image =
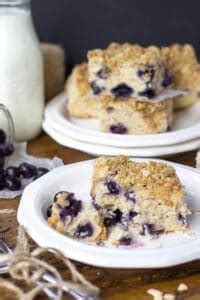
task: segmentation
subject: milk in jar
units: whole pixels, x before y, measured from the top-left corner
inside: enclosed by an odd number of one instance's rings
[[[29,1],[25,0],[9,0],[0,2],[0,103],[4,104],[8,109],[13,119],[15,132],[15,139],[18,141],[29,140],[37,136],[41,132],[44,104],[44,95],[43,62],[42,56],[38,39],[34,29],[31,14]]]

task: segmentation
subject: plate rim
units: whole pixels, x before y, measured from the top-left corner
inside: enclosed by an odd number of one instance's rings
[[[127,147],[125,148],[134,147],[139,147],[162,146],[176,144],[196,138],[200,137],[200,121],[194,125],[184,129],[177,130],[177,131],[154,134],[144,135],[123,135],[117,134],[115,135],[98,131],[95,131],[80,127],[74,124],[67,118],[61,117],[60,111],[66,104],[67,98],[65,93],[61,93],[51,100],[46,106],[44,115],[47,121],[52,124],[52,127],[66,134],[72,138],[85,142],[112,146],[119,147]],[[57,108],[55,111],[55,106]]]
[[[69,237],[67,237],[53,229],[43,220],[36,213],[34,205],[36,205],[34,200],[37,196],[37,194],[40,190],[40,186],[51,176],[53,176],[60,172],[61,169],[65,170],[75,166],[78,168],[83,164],[91,164],[94,160],[85,160],[87,161],[77,162],[57,168],[31,184],[25,189],[21,199],[17,215],[17,218],[20,224],[24,226],[32,238],[41,246],[53,246],[59,246],[60,251],[64,251],[66,245],[73,246],[73,253],[65,253],[70,258],[88,264],[104,267],[123,268],[150,268],[167,267],[191,261],[196,259],[200,259],[199,249],[200,243],[200,238],[196,239],[184,244],[184,251],[179,251],[178,257],[174,255],[174,251],[182,250],[183,244],[179,244],[172,247],[147,249],[124,249],[102,248],[98,246],[88,245],[82,242],[76,241]],[[200,171],[188,166],[157,159],[153,159],[157,161],[163,161],[173,165],[174,167],[179,168],[186,169],[199,175],[200,177]],[[173,254],[170,258],[166,258],[161,262],[156,258],[159,253],[163,255],[169,253]],[[134,256],[137,255],[138,261],[130,264],[130,258],[133,252],[134,250]],[[108,255],[105,260],[105,255],[102,256],[102,252],[106,254],[112,253],[113,263],[109,263]],[[124,252],[129,259],[122,263],[119,259]],[[149,160],[148,158],[144,159],[140,158],[134,158],[134,160],[143,161]],[[147,258],[150,253],[151,257],[151,263],[149,263]],[[33,209],[34,213],[28,214],[29,209]],[[89,253],[95,258],[91,261]],[[139,262],[142,257],[143,263]],[[50,241],[46,238],[50,236]],[[25,200],[28,196],[29,201]],[[83,248],[83,252],[79,250]],[[74,258],[74,250],[76,253]]]

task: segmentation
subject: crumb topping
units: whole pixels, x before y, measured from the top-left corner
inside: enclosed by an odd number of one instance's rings
[[[146,65],[157,64],[158,60],[163,60],[164,63],[164,58],[161,51],[158,47],[154,46],[150,46],[146,48],[140,46],[136,44],[132,44],[126,43],[122,44],[116,43],[111,43],[107,49],[96,49],[88,51],[88,61],[95,61],[101,64],[105,65],[111,69],[118,68],[122,67],[125,64],[132,65],[132,66],[140,64],[141,65]]]
[[[164,204],[176,208],[181,205],[185,195],[185,191],[178,177],[177,177],[175,169],[171,166],[165,163],[160,163],[152,161],[138,163],[130,160],[124,156],[118,156],[120,157],[111,158],[103,157],[99,158],[94,161],[94,170],[95,180],[100,180],[107,176],[112,175],[116,181],[127,187],[134,186],[137,188],[145,188],[146,191],[148,191],[148,198],[154,200],[156,199],[160,201]]]

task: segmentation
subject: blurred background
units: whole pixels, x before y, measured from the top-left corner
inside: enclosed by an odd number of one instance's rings
[[[144,45],[153,44],[164,45],[176,42],[185,43],[192,43],[200,55],[200,1],[196,0],[189,1],[187,0],[153,0],[151,1],[145,0],[51,0],[32,0],[33,15],[36,28],[41,41],[46,42],[53,42],[61,45],[66,49],[67,62],[70,67],[75,64],[86,59],[86,53],[88,49],[99,47],[104,47],[112,41],[116,41],[123,42],[127,41],[140,43]]]

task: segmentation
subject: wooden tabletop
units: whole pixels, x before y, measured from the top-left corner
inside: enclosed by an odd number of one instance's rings
[[[90,280],[101,288],[101,299],[124,300],[148,300],[154,299],[145,292],[150,288],[155,288],[165,292],[175,292],[178,284],[183,282],[187,284],[190,289],[186,292],[179,294],[176,299],[200,300],[200,261],[197,261],[171,268],[151,270],[137,269],[126,270],[118,269],[105,269],[79,264],[78,265],[79,270]],[[28,148],[29,153],[36,156],[52,158],[55,156],[62,158],[65,164],[91,159],[93,156],[61,146],[56,143],[50,138],[43,133],[39,138],[29,143]],[[194,152],[190,152],[188,153],[180,154],[164,159],[188,165],[194,166],[196,153]],[[13,208],[17,209],[20,199],[18,198],[11,200],[1,199],[0,204],[0,209],[9,208]],[[0,299],[4,299],[3,295],[0,293]]]

